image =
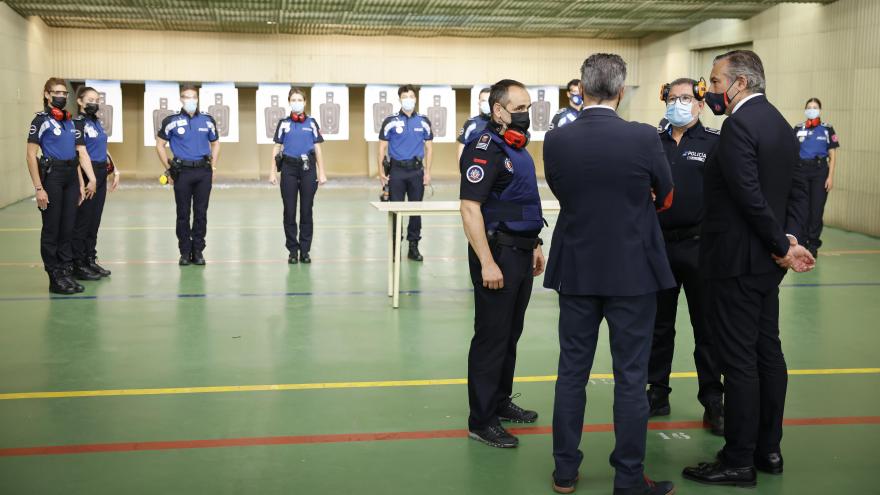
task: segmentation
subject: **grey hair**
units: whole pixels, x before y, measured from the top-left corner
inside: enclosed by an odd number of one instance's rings
[[[581,69],[581,82],[583,86],[585,95],[604,101],[616,98],[624,87],[626,76],[626,64],[622,58],[616,54],[597,53],[589,56],[583,63]]]
[[[746,80],[746,90],[751,92],[762,93],[766,91],[766,82],[763,64],[759,56],[754,52],[750,50],[734,50],[718,56],[713,60],[713,65],[723,60],[728,60],[728,66],[725,74],[731,83],[742,75]]]

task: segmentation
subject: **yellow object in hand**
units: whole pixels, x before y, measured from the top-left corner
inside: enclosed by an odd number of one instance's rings
[[[163,185],[167,185],[168,183],[168,178],[167,173],[163,173],[158,179],[160,184]]]

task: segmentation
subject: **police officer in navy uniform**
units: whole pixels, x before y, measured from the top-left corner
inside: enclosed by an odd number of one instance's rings
[[[415,88],[411,85],[404,85],[397,90],[401,101],[401,109],[398,114],[389,116],[383,121],[379,135],[379,163],[383,163],[387,151],[390,161],[390,177],[380,166],[379,177],[383,185],[390,184],[390,201],[422,201],[425,187],[431,180],[432,144],[433,136],[429,119],[424,115],[415,112],[416,104]],[[408,258],[417,261],[424,260],[419,250],[421,227],[421,216],[410,216],[407,229],[407,239],[409,243]]]
[[[182,86],[180,93],[182,106],[181,111],[164,119],[157,134],[156,149],[160,160],[173,183],[177,210],[176,231],[180,256],[179,265],[184,266],[192,264],[205,265],[204,255],[208,203],[212,186],[213,171],[216,166],[220,148],[216,124],[214,117],[198,112],[198,91],[196,86]],[[165,149],[166,143],[170,145],[174,158],[169,160]],[[189,220],[192,209],[192,226]]]
[[[809,207],[804,244],[815,257],[822,244],[820,238],[823,227],[824,209],[828,194],[832,188],[836,159],[836,150],[840,145],[838,137],[833,127],[820,119],[821,101],[817,98],[810,98],[806,103],[805,112],[806,120],[793,128],[800,143],[800,161],[795,171],[807,185],[809,200]]]
[[[669,383],[674,350],[676,316],[680,291],[684,287],[695,344],[694,356],[699,384],[698,399],[704,407],[704,422],[715,435],[723,435],[723,388],[719,368],[713,354],[711,339],[705,314],[703,281],[698,268],[700,233],[703,214],[703,177],[706,164],[717,148],[721,131],[703,126],[699,118],[704,105],[702,100],[706,90],[705,80],[698,81],[688,78],[680,78],[662,87],[661,99],[666,106],[666,125],[658,129],[675,185],[675,198],[670,208],[658,214],[669,261],[676,283],[674,288],[658,291],[654,333],[648,372],[650,416],[665,416],[670,414],[669,394],[671,390]]]
[[[313,201],[319,185],[326,183],[320,142],[324,141],[316,120],[305,113],[306,95],[301,89],[292,88],[289,93],[290,115],[279,122],[275,132],[273,154],[275,161],[270,173],[270,183],[277,184],[278,180],[277,175],[281,173],[281,193],[284,207],[283,220],[287,248],[289,252],[288,263],[295,264],[299,261],[311,264],[310,252],[313,233]],[[297,228],[296,215],[298,195],[300,199],[299,239],[297,237]]]
[[[78,205],[94,196],[96,189],[92,166],[81,135],[77,135],[70,113],[65,110],[68,94],[66,80],[54,77],[47,80],[43,89],[43,99],[44,111],[37,113],[30,126],[27,142],[26,158],[30,175],[34,186],[37,206],[41,213],[43,223],[40,238],[41,257],[50,282],[49,291],[60,294],[71,294],[84,291],[84,287],[73,279],[73,260],[72,240]],[[85,186],[79,172],[80,167],[89,179],[89,184]],[[41,157],[37,156],[39,150]]]
[[[113,175],[110,191],[115,190],[119,182],[119,171],[115,169],[108,153],[107,146],[108,137],[97,116],[99,95],[95,89],[87,86],[80,86],[76,97],[79,113],[74,122],[78,134],[82,136],[92,164],[96,183],[96,193],[91,200],[83,202],[78,209],[73,238],[74,272],[77,278],[88,280],[95,280],[108,276],[112,273],[97,263],[97,237],[108,189],[108,175]]]
[[[561,127],[577,119],[583,106],[583,98],[580,92],[578,79],[572,79],[567,86],[567,91],[566,95],[569,101],[569,105],[559,110],[554,116],[551,122],[550,130]]]
[[[470,411],[468,423],[470,437],[494,447],[509,448],[518,446],[518,439],[509,433],[499,422],[533,423],[539,415],[534,411],[526,410],[511,402],[517,343],[523,330],[525,313],[532,292],[533,278],[544,271],[544,261],[539,234],[544,224],[533,159],[525,148],[528,142],[530,95],[522,84],[512,80],[501,80],[491,87],[489,101],[492,111],[491,121],[483,133],[467,145],[460,160],[461,180],[460,193],[462,218],[469,245],[468,253],[471,278],[474,288],[475,310],[474,332],[468,358],[468,384]]]
[[[467,120],[460,129],[458,135],[457,155],[459,160],[466,145],[473,139],[481,135],[491,118],[491,109],[488,102],[490,88],[487,87],[480,90],[478,95],[479,103],[479,114]]]

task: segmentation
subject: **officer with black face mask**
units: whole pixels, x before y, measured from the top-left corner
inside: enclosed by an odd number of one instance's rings
[[[119,171],[115,169],[107,149],[108,137],[97,116],[99,110],[98,93],[95,89],[87,86],[81,86],[77,91],[77,99],[79,114],[74,122],[78,134],[82,137],[93,166],[96,185],[96,195],[89,201],[83,202],[78,209],[73,238],[74,273],[77,278],[84,280],[96,280],[110,275],[110,271],[97,264],[97,237],[108,188],[108,178],[112,173],[113,179],[110,191],[115,190],[119,182]]]
[[[65,110],[68,94],[66,80],[54,77],[47,80],[44,86],[43,97],[44,111],[37,113],[30,126],[27,142],[26,160],[35,190],[36,202],[42,216],[43,225],[40,238],[41,256],[50,281],[49,292],[64,294],[71,294],[84,291],[84,287],[73,279],[73,263],[72,240],[78,204],[90,199],[96,192],[95,179],[90,159],[81,136],[77,134],[69,112]],[[80,167],[90,182],[85,186],[79,173]],[[39,150],[42,157],[36,157]]]
[[[485,131],[467,145],[460,159],[460,192],[462,221],[469,243],[468,256],[475,301],[474,333],[468,359],[468,383],[470,414],[468,422],[470,438],[498,448],[515,448],[519,441],[501,425],[501,421],[528,423],[536,421],[538,413],[526,410],[511,402],[517,343],[523,330],[525,312],[529,302],[534,278],[544,271],[544,260],[539,235],[544,224],[533,159],[527,151],[530,101],[529,93],[520,82],[504,79],[491,87],[488,101],[493,113]]]

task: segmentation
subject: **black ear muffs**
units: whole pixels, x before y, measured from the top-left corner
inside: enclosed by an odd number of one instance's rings
[[[507,144],[512,147],[516,149],[520,149],[524,147],[528,144],[529,140],[528,136],[524,133],[518,130],[512,129],[506,129],[502,137]]]
[[[296,113],[291,113],[291,118],[294,122],[301,123],[305,121],[306,117],[305,113],[295,114]]]
[[[66,120],[70,120],[71,116],[70,113],[65,110],[54,108],[56,107],[50,107],[50,114],[55,120],[59,121]]]
[[[694,83],[692,88],[695,99],[699,101],[703,101],[708,90],[706,81],[702,77]],[[671,89],[671,84],[667,83],[661,86],[660,96],[662,102],[666,103]]]

